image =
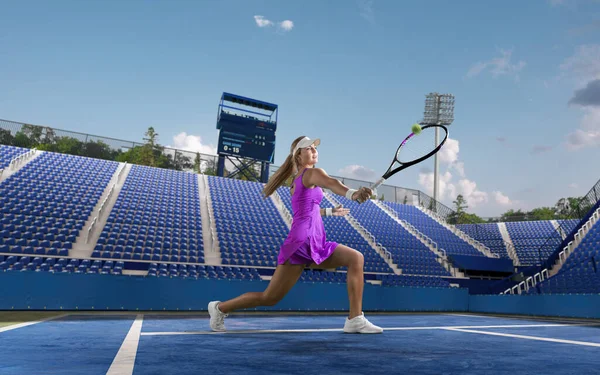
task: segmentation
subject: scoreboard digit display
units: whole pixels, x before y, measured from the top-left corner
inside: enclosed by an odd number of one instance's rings
[[[263,161],[270,163],[274,163],[275,141],[275,125],[259,121],[243,121],[247,124],[241,124],[230,121],[224,121],[224,117],[236,115],[221,115],[221,125],[218,143],[218,153]]]
[[[217,120],[217,128],[219,132],[217,152],[221,155],[251,159],[268,163],[274,163],[278,105],[223,92]],[[224,104],[228,102],[232,104]]]

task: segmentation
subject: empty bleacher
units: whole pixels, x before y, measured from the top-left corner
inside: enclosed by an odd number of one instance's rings
[[[17,256],[8,256],[0,255],[0,271],[27,271],[42,272],[65,273],[111,274],[116,275],[121,274],[124,266],[123,262],[68,258]]]
[[[564,263],[557,274],[544,281],[538,285],[540,293],[550,294],[551,293],[600,293],[600,225],[595,224],[583,239],[582,241],[569,256]],[[538,292],[537,288],[530,288],[528,293],[533,294]]]
[[[383,286],[407,286],[428,287],[447,288],[451,287],[449,282],[441,278],[437,277],[417,276],[395,275],[378,275],[376,279],[381,280]]]
[[[288,229],[271,199],[265,199],[262,194],[263,185],[256,182],[248,182],[212,176],[207,176],[208,180],[221,256],[222,264],[233,265],[246,265],[268,267],[276,267],[279,250],[288,233]]]
[[[434,253],[418,239],[406,230],[399,224],[382,210],[370,201],[369,201],[351,209],[351,213],[357,220],[362,225],[376,238],[377,242],[383,245],[392,255],[393,262],[401,269],[403,274],[416,275],[425,275],[450,276],[450,273],[437,261],[438,256]],[[345,204],[355,205],[356,203],[351,203],[345,202]]]
[[[419,231],[433,240],[438,244],[438,247],[445,250],[447,254],[480,256],[484,256],[482,253],[435,220],[414,206],[389,202],[382,202],[395,211],[399,218],[407,221],[419,230]]]
[[[557,221],[564,232],[567,236],[572,232],[580,221],[579,219],[564,219],[560,220],[557,220]]]
[[[69,253],[120,163],[44,151],[0,184],[0,254],[0,271],[93,273],[120,275],[129,263],[134,270],[148,270],[148,277],[168,277],[260,280],[262,275],[269,275],[275,266],[279,249],[289,231],[272,200],[262,197],[263,184],[208,176],[222,265],[205,264],[197,174],[133,165],[128,176],[95,246],[91,259],[70,258]],[[437,260],[437,256],[372,202],[360,205],[335,195],[336,199],[351,209],[351,213],[390,253],[403,274],[398,276],[347,220],[341,217],[323,217],[328,239],[357,249],[365,255],[365,272],[380,274],[375,277],[385,286],[450,287],[443,277],[451,275]],[[538,285],[541,293],[599,293],[600,232],[597,226],[570,256],[557,275]],[[528,265],[546,259],[563,240],[550,221],[505,223],[522,263]],[[482,255],[481,253],[414,206],[385,202],[397,214],[433,240],[449,254]],[[486,245],[495,254],[508,258],[497,224],[480,224],[486,229],[482,232],[469,225],[457,225],[459,229]],[[346,273],[305,269],[300,282],[346,282]],[[29,149],[0,145],[0,169],[5,168],[15,157],[28,153]],[[278,192],[286,208],[292,211],[289,187],[280,187]],[[567,235],[577,224],[579,220],[556,220]],[[334,207],[325,198],[320,207]]]
[[[197,279],[201,278],[206,279],[229,279],[252,280],[261,280],[260,275],[256,268],[235,267],[206,265],[179,264],[151,263],[148,270],[148,277],[177,277]]]
[[[19,156],[24,154],[30,151],[29,149],[18,147],[4,145],[0,145],[0,170],[4,169],[4,168],[8,167],[11,161]]]
[[[204,263],[204,257],[199,193],[197,175],[189,173],[134,165],[130,171],[94,249],[92,256],[96,258],[105,258],[161,261],[165,262]]]
[[[562,238],[550,221],[528,221],[524,222],[507,222],[506,227],[522,265],[539,265],[551,255],[558,247],[562,241]]]
[[[118,166],[116,162],[45,152],[33,160],[0,184],[0,252],[21,253],[26,254],[67,256],[90,214]]]
[[[497,223],[483,223],[479,224],[457,224],[456,227],[474,239],[488,247],[491,252],[503,258],[509,258],[508,252]]]

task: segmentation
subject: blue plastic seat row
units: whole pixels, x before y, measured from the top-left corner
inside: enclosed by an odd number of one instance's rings
[[[0,244],[0,253],[28,254],[44,255],[48,255],[69,256],[69,249],[65,248],[51,247],[40,247],[12,245]]]

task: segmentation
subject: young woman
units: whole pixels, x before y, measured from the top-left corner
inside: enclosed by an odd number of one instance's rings
[[[321,216],[345,216],[350,210],[341,207],[321,209],[320,204],[323,198],[322,187],[351,200],[365,201],[371,197],[372,191],[367,187],[357,190],[350,189],[337,180],[328,176],[324,170],[314,167],[318,160],[318,152],[316,148],[320,143],[319,139],[312,140],[307,137],[299,137],[291,144],[291,151],[283,164],[270,179],[264,189],[264,194],[268,197],[289,178],[294,175],[291,190],[293,214],[292,225],[288,236],[281,247],[278,258],[278,265],[266,290],[262,292],[250,292],[224,302],[216,301],[209,302],[210,326],[213,331],[225,331],[224,320],[231,311],[262,306],[272,306],[277,304],[297,282],[305,267],[332,269],[343,266],[347,267],[347,285],[350,309],[343,330],[348,333],[381,333],[383,329],[374,325],[365,318],[362,309],[362,299],[364,283],[363,272],[364,259],[361,253],[344,245],[327,241],[323,223]]]

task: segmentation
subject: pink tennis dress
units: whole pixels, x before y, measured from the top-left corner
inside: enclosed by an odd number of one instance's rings
[[[306,169],[294,180],[295,190],[291,200],[293,212],[293,219],[290,231],[287,238],[281,246],[278,258],[278,264],[283,264],[289,260],[291,264],[309,264],[313,263],[320,264],[329,257],[331,256],[338,244],[335,242],[326,241],[326,234],[323,222],[320,213],[320,204],[323,198],[323,192],[321,188],[317,186],[313,188],[307,188],[303,185],[302,178]]]

